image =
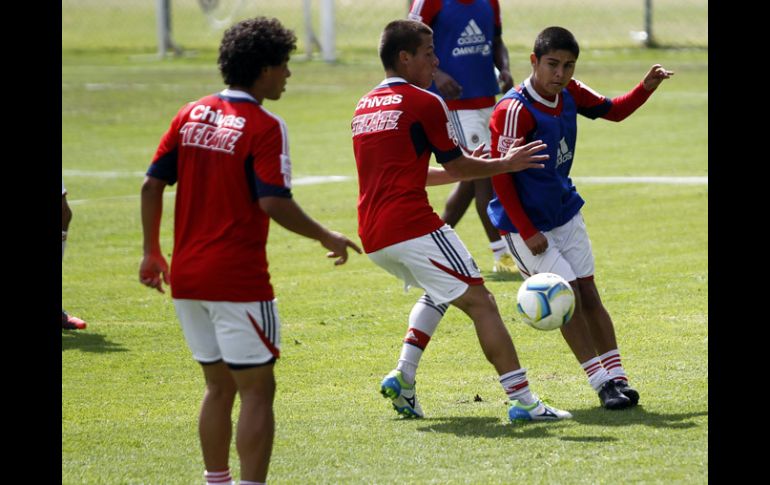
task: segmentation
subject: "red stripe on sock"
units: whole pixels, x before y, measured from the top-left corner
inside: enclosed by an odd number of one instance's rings
[[[528,386],[528,382],[526,379],[524,382],[517,384],[511,386],[506,388],[506,393],[510,394],[518,391]]]
[[[429,342],[432,337],[416,328],[410,327],[407,332],[403,342],[413,345],[423,350],[425,349]]]

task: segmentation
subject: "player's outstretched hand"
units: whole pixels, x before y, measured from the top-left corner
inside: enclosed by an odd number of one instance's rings
[[[643,80],[643,85],[646,91],[653,91],[660,85],[663,80],[668,79],[675,74],[673,71],[668,71],[659,64],[655,64],[650,69]]]
[[[150,254],[144,256],[140,264],[139,275],[140,282],[148,287],[157,289],[161,293],[165,293],[162,283],[169,284],[169,274],[168,265],[164,257],[160,254]]]
[[[329,258],[339,258],[333,263],[336,265],[344,264],[348,258],[347,247],[351,248],[361,255],[362,251],[357,245],[342,234],[334,231],[329,231],[328,237],[320,241],[323,246],[330,251],[325,255]]]
[[[503,158],[509,165],[509,172],[516,172],[525,170],[531,168],[544,168],[544,164],[538,163],[548,159],[549,155],[545,154],[535,155],[546,148],[548,146],[540,140],[535,140],[523,146],[524,138],[519,137],[515,140]]]

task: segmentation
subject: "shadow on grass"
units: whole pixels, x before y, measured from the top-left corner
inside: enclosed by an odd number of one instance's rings
[[[485,417],[453,417],[449,418],[426,418],[419,421],[427,425],[416,428],[418,432],[430,432],[449,433],[460,437],[473,436],[477,437],[498,438],[508,437],[517,439],[528,438],[540,439],[550,437],[559,437],[553,433],[565,424],[561,422],[539,423],[519,423],[513,424],[497,418]]]
[[[94,333],[87,330],[62,330],[62,351],[78,349],[84,352],[100,353],[113,352],[124,352],[128,350],[120,344],[109,341],[103,335]]]
[[[483,272],[482,275],[485,280],[497,282],[506,281],[523,281],[524,277],[519,272],[511,273],[501,273],[487,272]]]
[[[572,411],[573,419],[557,422],[529,422],[513,424],[496,418],[486,417],[465,417],[427,418],[420,420],[421,426],[415,429],[421,432],[449,433],[461,437],[471,436],[476,437],[499,438],[506,437],[520,439],[533,438],[538,439],[552,437],[566,441],[583,442],[613,442],[619,439],[611,436],[560,436],[559,429],[571,423],[600,427],[643,425],[655,428],[686,429],[699,426],[689,420],[701,416],[708,416],[708,411],[699,412],[666,414],[647,412],[641,405],[633,408],[620,411],[610,411],[599,408],[590,410]]]
[[[629,409],[612,411],[599,408],[588,410],[570,411],[573,415],[573,421],[583,425],[608,426],[620,426],[643,425],[655,428],[678,429],[687,429],[700,426],[690,420],[694,418],[708,415],[707,411],[684,413],[676,413],[666,414],[647,411],[640,405]]]

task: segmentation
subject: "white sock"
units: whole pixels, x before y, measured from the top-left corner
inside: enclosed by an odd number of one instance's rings
[[[447,304],[436,305],[426,293],[414,305],[409,316],[409,327],[403,342],[402,348],[398,363],[397,370],[401,371],[404,379],[408,384],[414,384],[417,368],[422,355],[431,338],[448,307]]]
[[[495,261],[498,261],[502,255],[508,252],[505,240],[501,239],[499,240],[488,243],[491,250],[492,250]]]
[[[581,363],[581,366],[588,376],[588,380],[593,389],[598,392],[599,389],[606,381],[611,379],[611,377],[607,371],[602,365],[599,357],[595,357],[585,362]]]
[[[238,483],[240,483],[240,485],[266,485],[266,482],[258,482],[242,480]]]
[[[526,374],[527,368],[521,368],[519,369],[500,376],[499,380],[503,388],[510,400],[517,400],[526,405],[534,403],[535,399],[530,390]]]
[[[204,473],[204,477],[206,480],[206,485],[234,485],[230,472],[229,468],[224,470],[212,472],[206,471]]]
[[[66,240],[62,240],[62,258],[63,260],[63,256],[66,245]]]
[[[599,356],[603,367],[604,367],[612,379],[619,379],[628,381],[626,373],[623,367],[622,367],[620,354],[618,349],[613,349]]]

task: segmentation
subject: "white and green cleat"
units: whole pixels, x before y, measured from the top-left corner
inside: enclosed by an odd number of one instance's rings
[[[416,397],[414,384],[410,385],[406,383],[403,379],[401,371],[393,370],[382,380],[380,390],[381,394],[392,401],[392,405],[397,413],[407,418],[423,418],[424,414]]]
[[[572,418],[571,413],[547,405],[541,400],[537,398],[537,401],[529,405],[525,405],[516,399],[509,402],[510,406],[508,412],[509,418],[512,422],[529,421],[553,421]]]

